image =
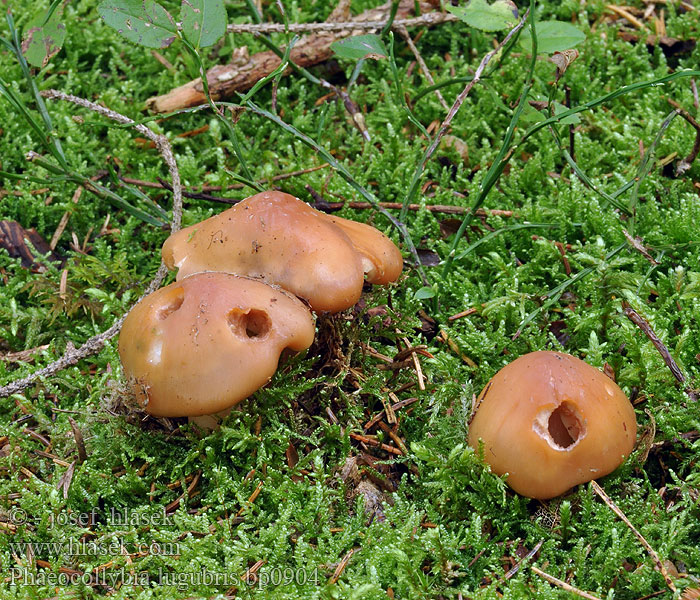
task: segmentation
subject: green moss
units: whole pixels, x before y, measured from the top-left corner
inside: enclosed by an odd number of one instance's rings
[[[2,598],[223,598],[227,591],[243,598],[383,598],[481,598],[566,597],[527,568],[529,563],[600,597],[639,598],[664,590],[664,580],[634,535],[584,484],[565,497],[542,503],[518,497],[465,443],[473,395],[505,364],[528,351],[562,348],[598,367],[611,366],[623,391],[636,397],[639,428],[655,426],[654,446],[639,448],[623,466],[600,483],[660,556],[691,577],[676,580],[679,587],[698,585],[700,527],[697,404],[684,390],[699,388],[700,308],[698,161],[682,178],[668,178],[657,164],[640,183],[634,223],[578,180],[545,128],[516,149],[508,169],[486,199],[485,207],[514,213],[475,220],[458,249],[452,272],[442,279],[440,267],[425,267],[439,302],[414,298],[424,284],[411,264],[392,288],[367,292],[360,307],[319,325],[325,340],[282,366],[269,385],[234,410],[219,430],[208,434],[179,421],[167,425],[124,414],[116,340],[109,341],[101,352],[0,402],[0,561]],[[166,231],[145,223],[86,191],[74,205],[75,184],[55,180],[49,186],[3,179],[0,218],[15,220],[50,240],[66,210],[71,216],[55,250],[68,262],[33,273],[1,251],[0,353],[43,347],[29,363],[0,360],[0,384],[19,379],[108,327],[129,309],[156,271]],[[281,79],[276,94],[277,114],[319,143],[382,201],[402,202],[427,144],[397,98],[389,62],[368,60],[350,94],[364,115],[371,142],[364,141],[340,102],[321,99],[328,91],[295,74]],[[147,99],[189,81],[195,67],[177,43],[160,52],[175,67],[169,71],[148,51],[128,43],[100,21],[93,2],[80,1],[65,5],[66,44],[35,79],[40,89],[55,88],[100,102],[137,120]],[[426,167],[418,211],[410,211],[406,223],[414,243],[445,258],[451,244],[449,216],[429,211],[429,204],[469,206],[501,146],[530,61],[515,51],[471,91],[449,133],[468,145],[468,158],[442,146]],[[696,115],[687,78],[626,95],[582,114],[573,131],[575,161],[599,188],[611,195],[639,174],[640,146],[648,151],[670,111],[669,96]],[[588,36],[553,96],[561,104],[568,85],[572,106],[678,68],[698,68],[697,53],[673,57],[621,39],[603,1],[570,1],[538,5],[538,18],[575,22]],[[122,176],[151,181],[169,176],[157,152],[137,142],[135,133],[66,103],[49,100],[48,107],[70,167],[89,177],[110,166]],[[226,131],[210,113],[197,111],[149,125],[171,139],[185,186],[232,185],[227,171],[242,174]],[[323,159],[286,130],[249,111],[236,124],[247,165],[256,180],[317,166]],[[437,82],[470,75],[492,44],[492,36],[452,22],[425,31],[417,43]],[[51,174],[24,159],[27,151],[42,151],[38,136],[4,99],[0,103],[0,170],[51,178]],[[399,399],[418,398],[399,412],[398,432],[409,454],[389,455],[354,438],[395,389]],[[412,102],[427,83],[402,40],[396,39],[397,68],[414,115],[426,126],[445,117],[434,93]],[[278,188],[309,200],[308,185],[329,200],[360,200],[352,187],[329,167],[276,182]],[[403,337],[431,354],[420,358],[428,389],[419,391],[411,368],[387,372],[363,346],[394,357]],[[655,158],[689,154],[696,132],[678,116],[655,147]],[[679,385],[648,338],[621,312],[624,300],[647,320],[688,379]],[[669,2],[664,5],[667,34],[682,40],[700,36],[697,17]],[[363,495],[342,473],[348,457],[359,457],[360,477],[384,495],[382,510],[366,514]],[[323,21],[333,7],[317,0],[284,2],[289,22]],[[227,60],[234,47],[246,44],[252,54],[266,48],[252,36],[234,35],[203,57],[206,67]],[[18,65],[3,51],[0,72],[32,110],[36,109]],[[531,98],[547,98],[554,78],[553,64],[538,60]],[[221,205],[203,200],[185,200],[184,226],[221,211]],[[407,248],[380,213],[343,208],[338,215],[371,222]],[[608,260],[604,257],[625,242],[623,228],[640,237],[660,264],[653,265],[628,245]],[[421,309],[431,316],[473,366],[440,338],[422,333]],[[229,22],[250,22],[246,1],[227,2]],[[12,7],[21,25],[48,4]],[[69,415],[85,439],[87,461],[80,463]],[[356,65],[341,59],[334,83],[344,86]],[[541,541],[539,552],[506,580],[505,572]],[[548,294],[585,269],[590,270],[547,305]],[[257,93],[255,103],[270,110],[273,95],[269,85]],[[169,209],[170,193],[145,188],[150,198]],[[88,242],[86,255],[71,248],[72,235]],[[458,84],[441,90],[449,105],[462,88]],[[264,3],[265,18],[281,20],[274,3]],[[353,14],[377,4],[368,0],[352,2]],[[250,189],[230,189],[220,195],[243,199]],[[62,586],[60,577],[82,573],[73,586]],[[477,312],[450,322],[447,317],[473,307]],[[208,130],[191,137],[177,136],[207,125]],[[625,204],[633,197],[631,188],[618,197]],[[568,126],[556,126],[568,145]],[[64,267],[68,294],[60,295]],[[111,232],[98,235],[108,216]],[[555,241],[566,245],[566,263]],[[373,306],[387,311],[370,317]]]

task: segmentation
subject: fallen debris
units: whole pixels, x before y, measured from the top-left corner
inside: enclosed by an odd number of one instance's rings
[[[248,56],[237,56],[233,62],[225,65],[217,65],[207,71],[207,78],[210,94],[213,100],[221,100],[231,97],[235,92],[246,91],[259,81],[274,71],[281,63],[281,58],[274,52],[269,50]],[[358,29],[331,27],[331,30],[322,30],[299,40],[290,52],[290,61],[299,67],[309,67],[323,62],[334,56],[330,46],[335,40],[368,32],[367,23],[376,23],[376,28],[381,29],[390,13],[392,3],[388,2],[380,7],[365,11],[353,18],[349,23],[357,23]],[[148,110],[155,113],[165,113],[206,103],[201,78],[197,78],[163,95],[150,98],[146,103]],[[439,13],[428,4],[420,3],[421,15],[407,24],[429,26],[455,20],[454,16],[448,13]],[[414,13],[416,3],[411,0],[401,0],[394,21],[395,25]],[[292,72],[290,67],[285,73]],[[328,23],[328,25],[344,25]]]

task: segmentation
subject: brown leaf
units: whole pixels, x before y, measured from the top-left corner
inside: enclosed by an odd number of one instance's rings
[[[56,490],[62,491],[64,499],[67,498],[71,483],[74,475],[75,467],[75,462],[72,462],[67,469],[60,479]]]
[[[418,311],[417,315],[421,322],[421,327],[419,331],[424,336],[429,340],[431,340],[437,335],[438,329],[437,322],[422,309]]]
[[[61,258],[52,251],[48,243],[37,233],[35,229],[25,229],[22,225],[15,221],[9,220],[4,220],[0,222],[0,248],[6,249],[12,258],[20,258],[22,267],[38,272],[45,270],[45,266],[40,262],[36,260],[36,255],[28,244],[28,241],[34,248],[38,254],[49,254],[49,260],[56,262],[62,262]]]
[[[696,47],[696,40],[694,39],[681,40],[664,36],[659,39],[658,42],[666,58],[687,55],[691,53]],[[650,46],[650,39],[647,39],[647,45]]]
[[[354,489],[360,481],[361,477],[358,469],[356,456],[349,456],[340,471],[340,479],[349,487]]]
[[[548,105],[547,101],[539,101],[531,100],[529,101],[528,101],[531,106],[537,110],[541,111],[547,109]]]
[[[643,40],[650,52],[657,46],[659,46],[667,59],[690,54],[695,48],[697,44],[696,39],[690,38],[683,40],[666,36],[649,35],[645,39],[639,35],[634,33],[621,31],[617,33],[619,38],[629,43],[635,44]]]
[[[448,237],[456,233],[462,223],[462,219],[452,218],[446,218],[448,219],[441,220],[439,224],[441,233],[443,239]]]
[[[439,254],[431,250],[427,249],[417,249],[417,253],[419,258],[422,265],[427,266],[436,266],[440,264],[441,260]]]
[[[87,460],[87,454],[86,450],[83,436],[76,422],[69,416],[68,420],[70,424],[78,450],[78,464],[81,464]]]
[[[549,60],[556,65],[557,69],[556,76],[556,81],[558,81],[568,68],[579,56],[579,51],[576,49],[568,49],[562,52],[557,51],[551,56]]]
[[[603,370],[604,374],[614,382],[616,382],[616,374],[612,366],[607,362],[604,365]]]
[[[639,237],[633,237],[623,228],[622,230],[625,237],[632,247],[645,257],[650,263],[654,265],[660,264],[652,257],[647,249],[644,245],[642,239]]]
[[[295,467],[299,460],[298,452],[292,443],[290,442],[285,453],[287,460],[288,465],[291,470]]]
[[[358,496],[362,497],[365,511],[366,514],[380,522],[384,522],[385,518],[382,504],[386,501],[384,495],[371,481],[364,480],[359,483],[354,491],[354,497]]]
[[[554,320],[549,325],[549,330],[563,347],[567,347],[566,346],[570,339],[570,335],[567,331],[567,323],[563,320]]]

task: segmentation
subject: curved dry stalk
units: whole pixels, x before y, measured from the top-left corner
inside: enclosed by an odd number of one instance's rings
[[[171,177],[173,194],[173,214],[171,222],[171,232],[176,232],[181,228],[182,210],[182,188],[178,168],[168,139],[164,136],[157,134],[145,125],[136,123],[131,119],[114,111],[79,97],[64,93],[57,90],[46,90],[41,93],[45,98],[68,101],[97,113],[122,124],[131,125],[140,133],[154,142],[168,168]],[[0,398],[20,392],[39,379],[51,376],[87,357],[100,351],[106,342],[119,333],[126,315],[122,315],[109,329],[89,339],[79,348],[75,348],[69,343],[64,355],[55,361],[23,378],[10,383],[0,388]],[[162,262],[142,297],[158,289],[169,272]]]
[[[182,208],[182,188],[179,173],[169,141],[165,136],[157,134],[144,124],[136,123],[131,119],[117,112],[82,98],[52,89],[40,92],[42,96],[48,99],[56,99],[70,102],[107,117],[121,124],[131,125],[140,133],[152,141],[160,152],[169,170],[172,182],[173,196],[173,217],[171,223],[171,232],[176,232],[181,228]]]

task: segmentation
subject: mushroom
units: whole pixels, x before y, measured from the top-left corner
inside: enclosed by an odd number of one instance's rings
[[[403,259],[396,245],[385,235],[372,226],[340,217],[328,215],[312,209],[319,215],[343,230],[350,239],[356,252],[360,254],[366,279],[369,283],[385,285],[398,279],[401,273],[403,265]]]
[[[547,499],[560,495],[575,485],[609,474],[619,466],[631,452],[635,443],[637,426],[633,407],[619,387],[599,370],[572,356],[564,353],[539,351],[522,356],[500,370],[483,389],[477,401],[473,418],[469,426],[468,442],[476,450],[483,439],[485,460],[498,475],[508,474],[507,484],[519,494],[536,499]]]
[[[221,271],[259,278],[282,287],[308,302],[314,311],[338,312],[352,306],[359,300],[366,273],[369,283],[387,283],[396,279],[402,270],[402,254],[389,238],[371,226],[323,214],[292,195],[274,191],[258,193],[229,209],[202,222],[181,230],[168,238],[162,248],[163,260],[170,270],[178,269],[177,280],[200,271]]]
[[[144,298],[131,310],[123,324],[118,347],[124,373],[141,405],[152,415],[173,417],[206,415],[216,413],[235,405],[268,382],[276,370],[281,353],[286,349],[300,351],[310,347],[315,331],[313,315],[303,303],[289,294],[259,281],[224,273],[206,272],[193,275],[160,289]]]

